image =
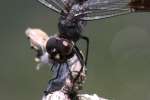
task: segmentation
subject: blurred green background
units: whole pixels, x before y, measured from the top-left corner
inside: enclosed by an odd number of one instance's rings
[[[150,35],[150,13],[139,13],[135,14],[127,15],[97,21],[89,22],[83,34],[89,36],[91,40],[90,47],[89,59],[88,64],[88,78],[85,84],[84,89],[84,93],[96,93],[101,96],[115,100],[150,100]],[[58,15],[54,13],[34,0],[1,0],[0,3],[0,100],[41,100],[42,95],[44,90],[47,86],[47,81],[51,78],[51,74],[48,66],[44,67],[38,72],[35,68],[36,64],[33,59],[35,54],[31,51],[29,47],[29,43],[24,33],[26,28],[31,27],[36,28],[40,28],[47,32],[50,35],[57,33],[57,27]],[[85,44],[81,41],[82,46]]]

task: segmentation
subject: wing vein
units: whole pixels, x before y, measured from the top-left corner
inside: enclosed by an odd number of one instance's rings
[[[55,12],[60,14],[61,12],[62,11],[58,9],[51,4],[44,0],[37,0],[44,5],[49,8]]]

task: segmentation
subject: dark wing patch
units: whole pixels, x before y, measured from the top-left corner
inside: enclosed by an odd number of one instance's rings
[[[131,0],[131,2],[129,4],[130,7],[136,11],[150,11],[150,0]]]

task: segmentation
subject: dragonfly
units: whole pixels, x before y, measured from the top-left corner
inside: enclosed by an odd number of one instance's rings
[[[86,40],[87,45],[86,46],[86,57],[85,63],[87,64],[89,48],[89,38],[86,36],[84,36],[81,34],[88,21],[99,20],[114,17],[122,15],[124,15],[137,12],[141,12],[150,11],[150,1],[148,0],[38,0],[39,2],[53,11],[59,15],[58,28],[60,35],[60,37],[66,38],[75,42],[76,42],[80,39],[82,39]]]
[[[49,64],[49,52],[46,52],[50,51],[50,54],[52,53],[57,54],[55,48],[51,50],[53,51],[48,50],[46,51],[44,49],[48,49],[50,48],[48,47],[54,44],[58,45],[59,48],[61,44],[63,48],[64,44],[64,39],[69,45],[70,43],[69,50],[74,51],[75,55],[73,60],[76,62],[76,60],[79,67],[79,72],[75,78],[73,83],[77,82],[77,81],[80,77],[81,73],[85,73],[85,65],[87,64],[89,48],[89,39],[88,37],[83,35],[82,33],[88,21],[99,20],[129,14],[139,12],[145,12],[150,11],[150,1],[148,0],[38,0],[38,2],[39,2],[50,9],[54,12],[58,14],[59,17],[58,22],[58,27],[59,33],[56,37],[52,38],[48,37],[47,34],[40,30],[33,30],[31,29],[27,30],[26,34],[29,38],[31,43],[31,45],[38,53],[37,57],[43,57],[44,60],[46,57]],[[50,84],[53,83],[57,88],[58,84],[59,82],[62,86],[62,82],[59,81],[61,80],[66,81],[65,78],[73,72],[72,70],[68,71],[68,64],[66,63],[65,65],[57,63],[57,65],[61,65],[59,66],[54,66],[56,70],[55,69],[57,75],[54,79],[50,80]],[[81,39],[84,39],[86,42],[86,52],[85,59],[83,62],[83,57],[75,43]],[[52,39],[60,42],[60,45],[56,43],[55,43],[51,41]],[[47,48],[45,48],[45,41],[47,41],[49,41],[51,45],[50,45],[46,42],[47,46]],[[76,67],[71,69],[73,69],[77,68],[76,64],[72,64],[70,67]],[[63,76],[66,75],[66,69],[68,73],[67,76]],[[59,75],[59,72],[61,72],[61,75]],[[65,70],[63,71],[58,71],[60,70]],[[66,88],[67,87],[68,89],[68,86],[64,87]],[[47,92],[46,94],[50,92],[45,91]],[[54,86],[50,86],[50,88],[52,87]],[[69,100],[71,99],[67,99],[65,100]],[[64,62],[67,62],[67,58],[66,61]],[[71,43],[69,42],[72,41]],[[58,59],[53,59],[56,60]],[[68,80],[71,81],[73,80]]]

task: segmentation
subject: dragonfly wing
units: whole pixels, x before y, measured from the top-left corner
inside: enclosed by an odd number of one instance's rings
[[[85,13],[83,14],[86,14],[86,16],[81,18],[83,20],[89,21],[91,20],[102,19],[111,17],[118,16],[131,13],[134,12],[140,11],[141,12],[146,11],[150,11],[150,4],[149,0],[89,0],[85,3],[87,3],[87,10],[83,12]]]
[[[85,20],[92,20],[101,19],[108,18],[121,15],[127,14],[131,13],[131,10],[128,5],[129,1],[130,0],[93,0],[95,2],[92,2],[92,0],[90,0],[88,1],[87,2],[87,10],[84,11],[85,15],[85,16],[80,19]]]
[[[82,20],[89,21],[101,19],[109,18],[118,16],[123,15],[125,15],[131,13],[130,11],[125,11],[127,12],[122,12],[114,14],[104,15],[91,17],[85,17],[81,18]]]
[[[49,3],[52,4],[57,8],[60,10],[64,10],[66,5],[66,3],[67,3],[72,0],[45,0]]]
[[[62,10],[63,12],[64,9],[64,4],[62,0],[37,0],[41,3],[55,12],[60,14]]]

